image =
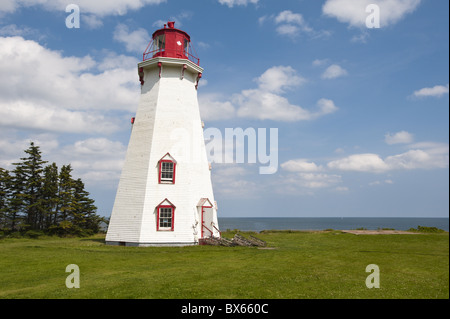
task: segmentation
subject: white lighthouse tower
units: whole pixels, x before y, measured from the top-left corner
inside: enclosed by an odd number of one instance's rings
[[[202,243],[202,239],[210,237],[220,237],[217,216],[217,207],[213,193],[210,168],[207,158],[197,97],[197,87],[203,71],[199,64],[199,59],[191,53],[190,36],[185,32],[175,28],[173,21],[153,33],[152,40],[143,55],[143,61],[138,64],[138,72],[141,85],[141,94],[136,115],[132,120],[132,130],[125,162],[119,184],[106,238],[106,244],[127,246],[192,245]]]

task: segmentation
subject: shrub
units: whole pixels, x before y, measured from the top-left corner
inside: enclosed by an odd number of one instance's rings
[[[42,231],[30,230],[26,232],[25,235],[26,236],[33,239],[37,239],[40,236],[44,235],[44,233]]]
[[[445,232],[444,230],[434,227],[420,226],[420,225],[416,228],[418,229],[412,228],[411,227],[408,231],[416,232],[431,233],[441,233]]]

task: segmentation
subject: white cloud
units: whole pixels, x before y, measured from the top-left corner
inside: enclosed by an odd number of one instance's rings
[[[4,126],[25,129],[34,129],[51,132],[78,133],[100,133],[109,134],[119,129],[114,119],[108,119],[102,114],[97,112],[75,111],[71,111],[52,106],[41,106],[30,103],[20,101],[16,102],[0,103],[0,124]]]
[[[87,27],[91,29],[95,29],[99,28],[103,26],[103,23],[101,19],[97,16],[93,14],[84,14],[80,16],[82,21],[81,24],[84,25],[82,26],[87,25]]]
[[[333,101],[326,99],[320,99],[315,110],[308,110],[297,105],[291,104],[287,98],[280,94],[286,91],[299,86],[303,84],[306,80],[299,76],[293,68],[288,66],[276,66],[267,70],[259,77],[255,80],[258,84],[258,88],[244,90],[239,93],[232,95],[231,101],[218,101],[219,95],[215,94],[211,94],[207,96],[201,97],[202,111],[205,115],[211,119],[231,118],[235,110],[235,114],[239,117],[267,120],[290,122],[305,120],[311,120],[334,112],[338,110]],[[206,106],[206,102],[213,107],[208,110]],[[222,109],[224,112],[224,116],[219,115]]]
[[[409,146],[414,148],[400,154],[386,157],[384,160],[377,154],[357,154],[329,162],[327,166],[330,169],[348,171],[371,172],[377,173],[395,170],[400,170],[448,168],[449,164],[449,148],[448,144],[434,143],[420,143]],[[421,146],[422,149],[415,148],[413,147]]]
[[[152,25],[154,27],[159,29],[164,27],[164,26],[168,21],[172,21],[175,22],[175,27],[178,28],[182,27],[183,25],[184,20],[188,19],[189,20],[192,18],[193,14],[191,11],[182,11],[182,12],[176,15],[172,16],[170,16],[167,20],[159,19],[155,21]]]
[[[432,156],[423,150],[410,150],[406,152],[398,155],[390,156],[385,159],[385,163],[388,165],[389,169],[414,169],[425,168],[446,167],[437,161],[439,160]]]
[[[238,198],[246,198],[257,195],[261,190],[264,185],[258,184],[252,180],[252,177],[250,171],[241,165],[233,164],[220,164],[222,165],[213,166],[211,173],[211,177],[215,193],[219,194],[223,196]]]
[[[20,27],[15,24],[9,24],[11,25],[6,25],[0,28],[0,36],[21,36],[23,37],[28,36],[35,37],[41,39],[45,37],[46,36],[40,35],[39,31],[25,26]]]
[[[0,167],[5,169],[12,170],[16,167],[11,163],[16,163],[25,155],[23,151],[29,148],[31,141],[35,142],[35,145],[38,145],[43,154],[44,160],[48,160],[45,155],[58,149],[59,144],[55,136],[52,134],[45,133],[41,134],[33,134],[33,140],[27,138],[17,137],[14,133],[8,132],[0,132],[2,139],[0,139]]]
[[[385,142],[390,145],[395,144],[407,144],[412,143],[414,139],[412,134],[405,131],[401,131],[394,134],[387,133],[385,136]]]
[[[0,124],[6,126],[62,132],[81,132],[86,133],[99,132],[110,133],[118,129],[117,122],[104,112],[113,110],[130,111],[135,109],[138,100],[139,94],[135,68],[114,64],[111,60],[126,60],[129,65],[131,60],[124,57],[111,54],[106,54],[101,62],[97,62],[89,56],[81,57],[64,57],[61,52],[47,49],[36,42],[18,37],[0,38],[0,73],[5,75],[0,78]]]
[[[388,179],[384,180],[383,182],[378,180],[373,182],[371,182],[367,185],[372,186],[382,185],[383,183],[386,184],[394,184],[394,182],[392,180]]]
[[[413,95],[416,97],[441,97],[446,94],[449,94],[449,84],[445,85],[439,85],[429,88],[423,88],[414,92]]]
[[[211,93],[203,94],[203,93],[198,95],[198,99],[200,110],[201,118],[206,121],[224,120],[229,119],[235,117],[236,112],[234,106],[229,101],[221,102],[222,96],[218,94]]]
[[[306,120],[311,120],[333,112],[337,110],[337,108],[331,100],[322,99],[317,102],[318,110],[314,111],[306,110],[300,106],[291,104],[288,99],[282,96],[257,89],[253,90],[244,90],[239,94],[234,96],[234,102],[238,107],[237,114],[239,117],[252,118],[262,120],[270,120],[288,122],[292,122]]]
[[[336,64],[332,64],[334,65],[329,66],[322,75],[321,77],[324,79],[333,79],[344,76],[348,75],[348,72],[340,66]]]
[[[349,156],[338,160],[332,161],[327,164],[328,168],[346,171],[374,172],[382,172],[388,170],[388,165],[381,159],[379,155],[367,153],[368,154],[358,154]]]
[[[320,173],[304,173],[300,173],[292,174],[284,177],[278,182],[281,184],[280,189],[283,193],[305,193],[305,190],[309,190],[306,192],[311,195],[310,191],[316,189],[320,189],[333,187],[342,182],[342,178],[340,175]]]
[[[295,13],[289,10],[287,10],[280,12],[275,18],[275,23],[279,24],[282,23],[290,23],[295,24],[300,26],[305,24],[304,18],[301,14]]]
[[[299,86],[306,82],[304,78],[298,75],[296,71],[290,66],[276,66],[266,70],[256,81],[258,82],[260,90],[276,93],[282,93],[288,89],[291,89]]]
[[[144,53],[145,50],[151,39],[151,37],[145,29],[141,28],[134,31],[130,32],[128,26],[122,24],[118,24],[115,29],[113,35],[114,40],[124,44],[128,52],[140,53]]]
[[[304,159],[297,159],[293,160],[290,160],[280,165],[284,170],[291,172],[316,172],[322,170],[322,167],[321,167],[317,165],[313,162],[308,162],[308,160]]]
[[[319,110],[318,112],[314,113],[311,114],[312,118],[313,118],[336,112],[338,109],[332,100],[321,98],[317,103]]]
[[[370,15],[366,11],[367,6],[374,3],[374,0],[327,0],[323,6],[322,11],[324,15],[335,18],[340,22],[348,24],[353,27],[364,28],[366,27],[366,18]],[[397,23],[407,15],[415,11],[422,0],[380,0],[375,2],[380,7],[380,15],[381,27],[385,27]]]
[[[300,30],[300,28],[294,25],[288,24],[284,24],[277,27],[276,30],[278,34],[283,35],[294,36],[298,34]]]
[[[236,5],[237,6],[245,6],[251,3],[256,5],[259,1],[260,0],[218,0],[220,4],[225,5],[226,5],[230,8],[231,8]]]
[[[165,0],[98,0],[94,1],[90,0],[77,0],[76,3],[79,6],[83,13],[94,14],[99,16],[116,15],[124,15],[130,10],[137,10],[142,8],[147,5],[156,5],[167,1]],[[0,12],[12,13],[21,7],[41,6],[45,9],[51,11],[64,11],[67,5],[74,3],[74,0],[41,0],[37,1],[33,0],[2,0],[0,3]]]
[[[328,61],[328,59],[317,59],[313,61],[312,64],[314,66],[321,66],[327,63]]]
[[[71,163],[72,167],[78,176],[82,178],[85,182],[93,183],[117,181],[119,179],[124,162],[126,153],[126,146],[119,142],[110,140],[105,138],[91,138],[78,141],[73,144],[65,146],[57,155],[62,163],[66,162]]]
[[[126,153],[126,146],[119,142],[103,138],[90,138],[83,140],[79,140],[73,143],[65,144],[59,141],[57,134],[51,134],[47,133],[39,134],[34,133],[28,138],[19,137],[16,133],[10,133],[2,134],[3,139],[0,140],[0,166],[10,170],[14,169],[13,163],[18,162],[21,157],[24,157],[24,150],[28,149],[32,140],[38,146],[42,152],[42,159],[50,163],[55,162],[60,168],[64,165],[71,164],[74,178],[81,178],[88,184],[101,183],[101,185],[107,188],[111,185],[114,187],[120,176]]]
[[[281,11],[278,15],[264,16],[260,17],[258,21],[261,26],[266,20],[272,20],[276,28],[277,34],[288,36],[294,38],[298,36],[302,33],[306,33],[314,36],[323,35],[322,33],[316,32],[308,25],[303,17],[301,13],[295,13],[289,10]]]

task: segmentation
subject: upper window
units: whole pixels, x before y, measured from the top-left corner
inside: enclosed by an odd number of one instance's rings
[[[159,183],[162,184],[174,184],[175,182],[176,163],[175,158],[171,157],[169,153],[167,153],[159,162]]]
[[[187,57],[189,54],[189,41],[186,39],[184,39],[184,53]]]
[[[154,50],[160,51],[164,51],[165,49],[165,35],[163,34],[154,38]]]
[[[163,182],[168,182],[173,183],[174,181],[174,170],[175,164],[172,162],[161,161],[160,166],[161,164],[161,174],[160,181]]]

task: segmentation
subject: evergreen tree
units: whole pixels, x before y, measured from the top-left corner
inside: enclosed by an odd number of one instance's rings
[[[74,189],[72,207],[72,221],[75,227],[81,231],[82,233],[86,233],[86,231],[93,232],[98,232],[99,228],[99,223],[100,221],[97,217],[96,212],[97,208],[94,204],[94,200],[89,198],[89,193],[85,190],[85,186],[81,179],[74,180]]]
[[[0,228],[2,236],[6,233],[28,230],[32,231],[36,234],[36,230],[63,235],[84,235],[99,232],[99,223],[105,220],[97,215],[94,200],[90,198],[81,179],[73,180],[71,165],[64,165],[58,173],[58,166],[54,163],[44,167],[46,161],[42,160],[40,148],[31,142],[30,146],[25,152],[28,156],[21,159],[20,163],[14,163],[15,168],[11,173],[0,167]]]
[[[13,164],[18,168],[20,168],[24,176],[25,180],[23,197],[24,201],[24,212],[27,225],[34,230],[41,229],[42,215],[42,193],[41,195],[43,179],[43,165],[48,162],[42,160],[39,146],[35,146],[32,141],[29,148],[25,152],[29,157],[20,158],[22,162]]]
[[[13,232],[21,230],[25,227],[23,215],[23,211],[25,206],[25,196],[26,178],[25,174],[20,166],[18,166],[13,170],[13,174],[10,181],[10,194],[9,203],[7,211],[8,226],[9,230]]]
[[[57,216],[59,208],[59,196],[58,198],[59,182],[58,169],[57,164],[53,163],[44,168],[44,174],[42,188],[42,194],[43,228],[48,229],[51,225],[56,224]]]
[[[59,213],[57,218],[57,222],[62,222],[67,221],[71,215],[73,208],[72,204],[73,198],[73,192],[74,182],[71,175],[72,169],[70,164],[62,166],[59,176],[59,187],[58,191],[59,205]]]
[[[8,171],[2,168],[0,168],[0,230],[2,229],[6,229],[8,225],[8,211],[10,194],[11,178],[11,177]]]

